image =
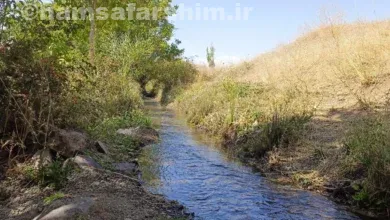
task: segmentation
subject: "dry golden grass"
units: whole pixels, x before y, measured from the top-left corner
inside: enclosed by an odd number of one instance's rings
[[[300,87],[316,97],[319,109],[340,108],[351,107],[356,101],[367,103],[383,103],[390,81],[390,36],[390,21],[381,21],[383,22],[367,23],[341,24],[321,27],[304,35],[291,44],[278,48],[274,51],[259,56],[253,60],[242,64],[229,71],[229,75],[242,82],[259,82],[271,84],[278,88]]]

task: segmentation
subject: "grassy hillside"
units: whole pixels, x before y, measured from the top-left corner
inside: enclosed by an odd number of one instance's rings
[[[210,69],[200,68],[201,75],[198,81],[175,101],[175,107],[187,114],[189,122],[221,138],[224,146],[236,153],[242,160],[255,162],[265,173],[272,173],[311,189],[322,188],[326,185],[338,186],[344,184],[351,188],[350,192],[341,193],[352,203],[364,207],[375,207],[383,210],[390,205],[390,146],[389,139],[390,127],[387,106],[390,89],[390,21],[371,23],[338,24],[324,25],[300,37],[292,43],[278,48],[271,52],[263,54],[252,60],[233,67]]]

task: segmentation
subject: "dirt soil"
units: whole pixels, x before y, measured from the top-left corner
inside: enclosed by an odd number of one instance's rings
[[[190,218],[190,215],[186,214],[184,207],[175,202],[171,202],[166,200],[161,196],[149,194],[137,181],[123,175],[100,170],[83,170],[83,171],[73,173],[66,187],[60,191],[66,196],[53,202],[49,205],[44,205],[44,198],[53,194],[53,190],[49,188],[41,189],[38,186],[28,187],[17,180],[12,180],[3,181],[0,185],[1,190],[0,199],[0,219],[32,219],[39,215],[44,216],[51,211],[65,205],[71,204],[82,199],[89,199],[93,201],[87,212],[76,217],[72,216],[70,219],[91,219],[95,220],[104,219],[127,219],[131,220],[146,219],[183,219]]]

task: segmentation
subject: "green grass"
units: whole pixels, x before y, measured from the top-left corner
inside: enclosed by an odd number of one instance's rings
[[[44,199],[44,203],[45,205],[49,205],[55,201],[61,199],[65,197],[65,194],[61,192],[57,192],[45,198]]]
[[[352,173],[354,169],[359,169],[361,170],[359,174],[364,176],[362,187],[358,190],[359,192],[353,197],[359,205],[365,207],[372,207],[385,208],[390,206],[390,125],[389,114],[372,116],[364,118],[353,124],[353,128],[346,137],[345,146],[347,147],[349,154],[346,160],[346,172]]]
[[[140,151],[140,143],[127,136],[117,134],[117,130],[141,126],[146,127],[151,127],[152,123],[149,117],[145,116],[143,112],[137,110],[127,113],[122,116],[114,117],[105,119],[96,125],[91,127],[87,130],[90,135],[94,140],[98,140],[102,141],[108,145],[110,154],[108,155],[101,154],[87,149],[86,153],[97,161],[101,165],[105,168],[109,170],[113,170],[112,163],[118,162],[130,162],[135,159],[139,155]]]
[[[43,167],[39,169],[34,168],[32,165],[26,164],[22,166],[21,174],[28,182],[40,185],[41,187],[45,187],[49,186],[55,189],[59,189],[63,188],[66,184],[69,176],[73,170],[71,166],[63,166],[63,160],[57,160],[51,164]]]
[[[96,139],[102,139],[110,141],[114,143],[119,136],[115,133],[119,129],[128,128],[140,126],[150,127],[152,124],[150,118],[146,117],[143,112],[139,110],[135,110],[130,112],[125,112],[123,115],[119,116],[106,118],[102,120],[94,125],[89,127],[87,130],[90,135]]]

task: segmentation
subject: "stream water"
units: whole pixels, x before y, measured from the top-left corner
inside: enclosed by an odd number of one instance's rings
[[[194,212],[197,219],[217,220],[244,219],[360,219],[323,196],[309,192],[297,190],[271,183],[250,168],[228,158],[210,139],[188,127],[183,119],[176,116],[172,111],[161,108],[155,101],[146,101],[146,105],[149,110],[154,122],[160,127],[161,140],[159,144],[146,148],[140,161],[144,181],[151,192],[164,195],[168,199],[177,201],[188,208],[189,212]]]

